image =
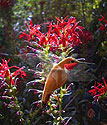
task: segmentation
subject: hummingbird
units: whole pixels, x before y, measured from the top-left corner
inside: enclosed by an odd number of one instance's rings
[[[81,64],[83,63],[87,64],[91,64],[93,63],[83,62],[82,62],[72,57],[68,57],[64,59],[54,66],[53,66],[48,75],[46,80],[43,92],[41,101],[42,103],[42,105],[46,106],[49,100],[51,93],[55,90],[59,88],[65,84],[67,80],[69,75],[67,71],[66,73],[67,70],[71,70],[76,66],[81,63]]]

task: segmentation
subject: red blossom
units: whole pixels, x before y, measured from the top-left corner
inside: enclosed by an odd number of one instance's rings
[[[95,100],[97,100],[99,96],[100,96],[106,93],[107,91],[107,84],[104,78],[104,76],[102,79],[105,85],[105,86],[101,83],[95,82],[95,84],[93,88],[93,89],[88,91],[93,97],[94,95]]]
[[[86,43],[92,41],[93,37],[91,33],[89,31],[85,30],[84,31],[79,33],[80,35],[81,40],[82,40]]]
[[[54,47],[61,48],[60,44],[61,46],[61,43],[63,47],[67,46],[69,45],[75,47],[73,46],[77,46],[82,43],[79,37],[81,35],[78,33],[78,29],[81,33],[84,28],[80,26],[78,26],[79,22],[76,22],[76,20],[73,16],[73,18],[66,19],[68,18],[66,16],[65,18],[60,20],[60,19],[56,17],[57,23],[55,23],[57,24],[50,22],[48,26],[49,28],[47,32],[48,33],[43,33],[40,31],[40,27],[42,24],[34,26],[32,23],[32,22],[31,20],[29,24],[30,25],[26,24],[27,28],[25,31],[20,34],[19,38],[26,37],[28,42],[33,40],[38,44],[44,47],[44,45],[50,45],[50,48]],[[28,31],[28,34],[25,32]]]
[[[15,67],[19,69],[17,70],[16,71],[12,73],[12,77],[18,77],[16,76],[20,75],[22,79],[24,75],[25,77],[26,75],[26,74],[23,70],[22,72],[23,66],[22,68],[17,67]]]
[[[103,24],[101,24],[99,30],[102,31],[106,29],[107,29],[107,20],[105,19],[106,13],[104,16],[100,16],[103,18],[97,20],[101,21],[99,22],[103,22]]]
[[[45,4],[45,1],[41,1],[40,4],[41,5]]]
[[[105,24],[101,24],[100,28],[98,29],[101,31],[102,31],[106,28]]]
[[[0,8],[1,6],[4,10],[5,9],[9,7],[12,7],[14,4],[14,2],[10,0],[0,0]]]
[[[0,63],[0,76],[3,80],[4,78],[6,82],[10,85],[14,85],[16,83],[14,81],[16,77],[20,75],[23,79],[23,76],[26,76],[26,74],[23,70],[22,72],[23,66],[22,68],[16,67],[18,66],[13,66],[9,67],[8,64],[10,60],[10,58],[7,62],[5,59],[2,59],[3,63]],[[16,68],[17,70],[15,72],[11,73],[10,70],[11,69],[13,68]]]
[[[23,32],[21,32],[20,36],[19,34],[19,38],[20,38],[24,37],[26,41],[27,39],[28,43],[31,39],[32,40],[36,41],[38,36],[39,40],[41,37],[39,37],[43,34],[37,29],[40,28],[40,25],[33,26],[33,24],[31,20],[29,25],[26,23],[25,23],[27,27],[27,29]],[[27,34],[27,32],[28,32],[28,33]],[[35,36],[36,36],[36,37],[35,38]]]

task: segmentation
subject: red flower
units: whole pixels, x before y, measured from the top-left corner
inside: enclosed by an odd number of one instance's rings
[[[15,4],[10,0],[0,0],[0,8],[1,6],[4,10],[5,9],[9,7],[11,7]]]
[[[0,76],[2,79],[2,80],[6,79],[5,80],[9,85],[13,85],[16,83],[14,81],[17,76],[20,75],[21,75],[22,79],[24,75],[25,77],[26,75],[26,74],[23,70],[22,72],[23,66],[22,68],[16,67],[18,66],[13,66],[9,67],[8,64],[10,60],[10,58],[7,62],[5,59],[2,59],[3,63],[0,63]],[[12,73],[11,74],[10,69],[11,69],[14,68],[19,69],[14,72]]]
[[[79,32],[81,40],[82,40],[86,43],[92,41],[93,37],[91,33],[89,31],[85,30],[81,33],[82,32]]]
[[[45,4],[45,1],[41,1],[40,4],[41,5]]]
[[[98,29],[101,31],[102,31],[106,28],[106,24],[101,24],[100,28]]]
[[[20,36],[19,34],[19,38],[25,37],[24,38],[29,42],[31,40],[37,41],[36,40],[38,39],[36,38],[37,36],[40,40],[40,36],[43,34],[37,29],[40,28],[40,25],[34,26],[33,25],[32,21],[30,21],[30,25],[29,25],[26,23],[25,23],[27,27],[27,29],[23,32],[21,32]],[[26,33],[28,30],[29,34]],[[35,36],[36,36],[36,37],[35,38]]]
[[[30,21],[30,25],[26,24],[27,28],[24,32],[21,33],[23,34],[20,34],[19,38],[26,37],[28,42],[31,40],[35,41],[39,45],[45,47],[44,45],[49,45],[49,46],[52,50],[52,47],[56,47],[60,49],[61,49],[61,48],[60,44],[61,45],[64,47],[69,46],[67,45],[73,46],[71,47],[77,46],[81,43],[82,43],[79,37],[78,29],[81,33],[84,28],[80,26],[78,26],[79,22],[76,22],[76,20],[73,16],[73,18],[66,19],[68,18],[66,16],[65,18],[60,20],[60,19],[56,17],[57,23],[55,24],[54,25],[51,21],[48,26],[49,28],[47,33],[43,33],[39,31],[40,27],[42,24],[34,26],[32,23],[32,21]],[[30,32],[27,35],[26,31]]]
[[[102,85],[102,83],[95,82],[94,89],[90,90],[89,89],[89,93],[91,93],[92,97],[93,95],[96,101],[100,95],[101,97],[101,95],[106,93],[107,91],[107,84],[104,78],[104,76],[102,79],[105,85],[106,86]],[[97,85],[96,86],[96,84],[97,84]]]
[[[47,42],[45,34],[41,34],[39,44],[43,46],[44,44],[47,45]]]
[[[97,20],[101,21],[99,22],[103,21],[104,23],[105,24],[101,24],[101,25],[99,29],[99,30],[103,31],[103,30],[107,29],[107,20],[105,19],[106,13],[104,16],[100,16],[103,18]]]

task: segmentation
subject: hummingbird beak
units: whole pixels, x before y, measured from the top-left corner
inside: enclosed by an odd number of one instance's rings
[[[84,62],[78,61],[79,64],[84,64],[91,65],[95,65],[95,63]]]
[[[95,65],[95,63],[86,62],[82,62],[81,60],[85,60],[85,58],[81,58],[77,59],[79,64],[84,64],[91,65]]]

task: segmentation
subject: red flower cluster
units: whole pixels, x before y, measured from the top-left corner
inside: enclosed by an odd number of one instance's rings
[[[45,1],[41,1],[40,4],[41,5],[45,4]]]
[[[5,59],[2,59],[3,63],[0,63],[0,76],[1,82],[3,80],[7,81],[5,82],[9,84],[9,86],[16,84],[14,83],[16,82],[14,82],[16,77],[19,75],[21,75],[22,79],[24,75],[25,77],[26,75],[26,74],[23,70],[22,72],[23,67],[21,68],[20,68],[16,66],[14,66],[8,67],[8,62],[9,64],[10,58],[7,62]],[[11,73],[10,70],[11,69],[13,68],[16,68],[17,70],[15,72]]]
[[[44,46],[48,45],[48,46],[51,50],[53,46],[53,48],[59,48],[60,50],[61,46],[65,47],[67,46],[74,47],[72,46],[77,46],[81,43],[82,43],[80,39],[79,40],[79,36],[78,29],[82,34],[82,30],[85,29],[81,26],[78,26],[78,23],[80,22],[76,22],[76,19],[74,17],[70,18],[69,17],[68,21],[66,16],[65,18],[60,20],[60,19],[56,17],[57,22],[56,24],[52,22],[50,22],[48,26],[49,28],[47,33],[44,33],[40,32],[40,28],[42,24],[38,25],[36,25],[36,26],[32,24],[32,22],[31,20],[29,26],[26,22],[27,28],[24,32],[23,31],[21,35],[20,33],[19,39],[20,38],[24,37],[28,42],[31,40],[35,41],[38,46],[46,47]],[[29,33],[28,34],[25,32],[29,31]]]
[[[91,95],[95,97],[95,100],[98,100],[98,97],[106,93],[107,91],[107,84],[104,78],[104,76],[102,79],[105,85],[105,86],[101,83],[95,82],[95,85],[94,85],[92,90],[91,90],[88,92],[92,94]]]
[[[104,21],[104,24],[101,24],[100,28],[98,29],[102,31],[106,29],[107,29],[107,20],[105,19],[106,13],[104,16],[100,16],[103,18],[97,20],[101,21],[99,22]]]
[[[13,1],[9,0],[0,0],[0,7],[4,8],[4,9],[8,7],[12,7],[13,5]]]
[[[91,41],[93,38],[92,34],[88,31],[86,30],[84,30],[82,34],[80,31],[80,36],[81,40],[82,40],[86,43]]]

